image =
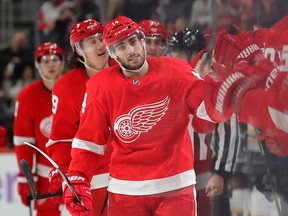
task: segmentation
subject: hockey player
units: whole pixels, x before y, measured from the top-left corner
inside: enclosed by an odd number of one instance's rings
[[[199,73],[201,77],[204,77],[208,71],[206,71],[210,68],[210,64],[211,63],[207,64],[207,54],[208,50],[206,48],[206,40],[204,34],[200,30],[193,28],[185,28],[185,29],[175,33],[174,34],[169,41],[168,46],[168,54],[173,57],[183,59],[189,62],[192,67]]]
[[[139,22],[140,26],[145,35],[145,41],[146,45],[147,57],[153,57],[164,56],[166,52],[168,45],[168,39],[166,29],[161,24],[159,21],[147,20],[143,20]]]
[[[195,126],[202,131],[209,130],[204,126],[211,126],[211,123],[200,119],[196,117],[197,109],[202,101],[202,81],[188,64],[184,61],[168,57],[146,58],[144,35],[138,24],[126,17],[121,16],[107,23],[104,27],[104,40],[110,55],[120,64],[101,71],[92,77],[87,83],[87,88],[81,112],[80,126],[72,145],[72,158],[67,175],[82,201],[84,207],[75,203],[74,196],[64,183],[63,191],[66,207],[72,215],[91,215],[92,200],[89,189],[94,165],[99,163],[99,157],[104,154],[110,137],[112,137],[111,144],[113,148],[110,165],[109,196],[108,214],[112,216],[131,215],[183,215],[181,216],[196,215],[195,184],[195,175],[193,167],[193,160],[192,145],[188,134],[189,114],[195,115]]]
[[[55,86],[53,90],[53,121],[51,135],[49,141],[46,145],[49,154],[61,168],[65,172],[67,172],[71,159],[70,151],[72,141],[78,129],[79,125],[81,106],[83,100],[86,87],[86,82],[96,73],[100,70],[109,66],[108,61],[109,56],[103,43],[103,27],[101,23],[92,19],[88,19],[74,25],[71,30],[70,37],[70,43],[73,50],[73,55],[71,59],[74,68],[66,73]],[[106,215],[106,209],[105,211],[108,180],[108,166],[110,159],[110,154],[108,149],[107,152],[95,166],[93,164],[93,176],[91,180],[91,190],[93,198],[93,215]],[[59,191],[62,187],[62,177],[54,168],[50,175],[50,191]],[[54,199],[57,202],[63,202],[62,196]]]
[[[64,63],[64,57],[62,49],[55,43],[47,42],[39,45],[34,55],[35,65],[42,79],[38,80],[24,88],[18,95],[15,107],[14,122],[14,145],[18,163],[23,159],[27,161],[29,165],[35,169],[34,177],[39,193],[48,193],[49,183],[48,175],[52,167],[49,161],[43,156],[30,147],[24,144],[25,141],[33,144],[45,152],[46,150],[45,145],[48,140],[50,134],[52,121],[52,114],[51,112],[52,104],[51,100],[53,87],[62,74]],[[56,204],[50,199],[49,199],[35,201],[35,208],[37,212],[37,216],[56,216],[60,215],[59,204]],[[18,178],[18,192],[24,205],[28,206],[28,197],[30,193],[30,189],[22,171],[19,171]],[[36,156],[36,163],[34,163],[34,156]]]
[[[259,50],[251,38],[249,38],[245,32],[240,33],[236,35],[231,35],[225,32],[220,35],[218,41],[227,42],[222,47],[222,54],[224,49],[229,50],[231,54],[222,58],[227,62],[234,62],[234,66],[231,70],[230,65],[226,68],[222,67],[215,73],[211,73],[205,80],[206,97],[205,104],[213,119],[217,121],[228,118],[233,111],[238,115],[241,122],[248,122],[261,131],[261,133],[258,138],[262,139],[266,139],[266,143],[271,151],[279,156],[288,156],[288,148],[285,142],[287,135],[288,121],[286,121],[288,105],[284,99],[287,95],[287,62],[286,57],[287,31],[279,30],[272,28],[266,36],[265,41],[266,46],[264,50],[264,55],[269,59],[265,59],[261,50]],[[277,53],[280,53],[279,60],[277,58]],[[280,65],[275,65],[276,62],[280,62]],[[241,57],[235,60],[238,55]],[[240,54],[245,52],[245,56]]]

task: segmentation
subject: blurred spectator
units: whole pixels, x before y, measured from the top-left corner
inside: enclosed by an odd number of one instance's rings
[[[70,1],[66,0],[48,0],[50,1],[45,1],[41,6],[38,13],[38,27],[40,31],[41,39],[42,42],[49,41],[57,41],[54,39],[57,39],[57,35],[55,29],[55,22],[60,15],[64,8],[70,7],[70,8],[74,6],[74,3]]]
[[[191,7],[194,1],[195,0],[161,0],[163,5],[164,5],[165,17],[165,22],[173,20],[175,20],[181,15],[186,21],[190,19],[189,18],[191,13]]]
[[[123,14],[123,9],[125,1],[126,0],[107,0],[106,3],[106,21],[109,21]]]
[[[99,8],[95,2],[94,0],[74,0],[75,6],[77,12],[78,20],[76,21],[83,21],[87,19],[91,19],[100,20],[100,13]],[[110,5],[109,6],[110,8]]]
[[[285,15],[284,7],[285,8],[284,4],[286,4],[281,0],[262,0],[264,1],[260,1],[260,8],[257,8],[257,13],[259,13],[259,24],[263,27],[269,28],[270,27],[279,20],[281,20],[279,19]]]
[[[10,46],[1,50],[0,51],[0,78],[2,81],[4,71],[6,71],[11,79],[15,80],[21,77],[21,74],[25,66],[30,65],[30,66],[34,65],[32,51],[27,45],[27,34],[23,31],[19,31],[14,33],[11,40]]]
[[[158,6],[158,1],[152,0],[125,0],[125,2],[123,10],[124,15],[138,22],[139,21],[145,19],[149,19],[152,8],[153,9]]]
[[[70,31],[72,26],[77,23],[78,18],[75,9],[70,7],[67,7],[62,10],[58,18],[56,19],[55,24],[55,32],[57,35],[56,41],[63,50],[64,52],[64,54],[66,57],[71,50],[72,52],[69,40]]]
[[[192,6],[191,16],[190,21],[190,25],[193,26],[198,29],[202,30],[206,29],[207,26],[211,26],[212,22],[212,12],[211,14],[212,6],[212,0],[195,0]]]
[[[239,23],[239,27],[243,30],[252,30],[253,28],[253,24],[257,23],[256,22],[256,14],[255,12],[256,2],[251,0],[242,0],[240,1],[239,14],[239,19],[240,17]]]
[[[187,29],[187,22],[185,18],[183,17],[178,17],[175,21],[175,32],[178,32],[184,30],[186,27]]]

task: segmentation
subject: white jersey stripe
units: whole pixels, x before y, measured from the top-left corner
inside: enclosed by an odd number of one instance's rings
[[[48,178],[49,177],[49,173],[52,169],[52,167],[49,167],[49,166],[37,163],[36,167],[36,171],[37,175],[38,175],[44,178]]]
[[[71,142],[72,144],[73,138],[69,138],[69,139],[55,140],[51,140],[50,138],[46,144],[46,148],[57,143],[62,142]]]
[[[157,179],[149,180],[140,180],[136,181],[130,180],[122,180],[111,177],[109,182],[108,191],[119,194],[134,195],[145,195],[156,194],[165,192],[175,190],[196,184],[196,178],[194,169],[192,169],[169,177]]]
[[[108,185],[109,177],[109,173],[105,173],[103,174],[93,175],[92,179],[90,183],[91,183],[90,189],[92,190],[100,188],[107,187]]]
[[[275,109],[271,107],[268,107],[269,113],[273,122],[277,128],[287,133],[288,131],[288,115],[286,113],[280,112],[281,111]]]
[[[92,142],[87,141],[78,139],[76,138],[74,138],[72,144],[72,148],[77,148],[82,149],[96,153],[101,155],[105,155],[104,154],[106,148],[106,144],[104,145],[99,145]]]
[[[24,142],[28,142],[34,144],[35,144],[36,140],[35,141],[35,137],[28,137],[18,136],[14,136],[13,139],[14,145],[17,146],[25,145]]]
[[[211,122],[215,123],[215,122],[211,120],[207,113],[206,106],[205,108],[205,104],[203,101],[198,107],[197,109],[196,116],[200,118],[208,121]]]

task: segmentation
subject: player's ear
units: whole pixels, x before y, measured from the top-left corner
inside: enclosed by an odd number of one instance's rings
[[[79,43],[76,43],[75,46],[76,53],[81,56],[83,56],[84,55],[81,48]]]

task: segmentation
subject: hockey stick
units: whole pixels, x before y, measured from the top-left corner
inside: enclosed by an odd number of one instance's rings
[[[35,200],[43,199],[48,198],[49,198],[62,195],[62,191],[49,193],[45,194],[38,194],[32,172],[26,160],[22,159],[20,162],[20,166],[24,174],[30,188],[32,197],[31,197],[28,197],[28,200],[32,200],[30,199],[32,198]]]
[[[276,181],[274,187],[272,185],[272,191],[275,195],[274,194],[275,198],[274,199],[277,211],[279,215],[281,214],[281,210],[279,200],[278,202],[277,190],[277,186]],[[257,140],[260,150],[262,156],[265,156],[266,154],[264,146],[265,145],[264,141],[261,140],[257,138]],[[271,173],[269,168],[267,166],[266,170],[266,174],[269,179],[272,179],[273,177],[273,175]],[[258,129],[255,129],[256,135],[258,135],[262,133],[262,131]]]
[[[29,210],[29,216],[33,216],[32,209],[32,199],[33,199],[31,195],[28,195],[27,200],[28,198]],[[30,186],[29,185],[29,187],[30,187]]]
[[[57,163],[45,153],[41,150],[35,146],[27,142],[25,142],[23,143],[35,149],[43,155],[58,171],[62,177],[63,179],[66,183],[68,187],[72,193],[75,199],[76,204],[83,206],[85,208],[86,208],[82,202],[80,198],[76,192],[74,188],[65,174],[61,169]]]

